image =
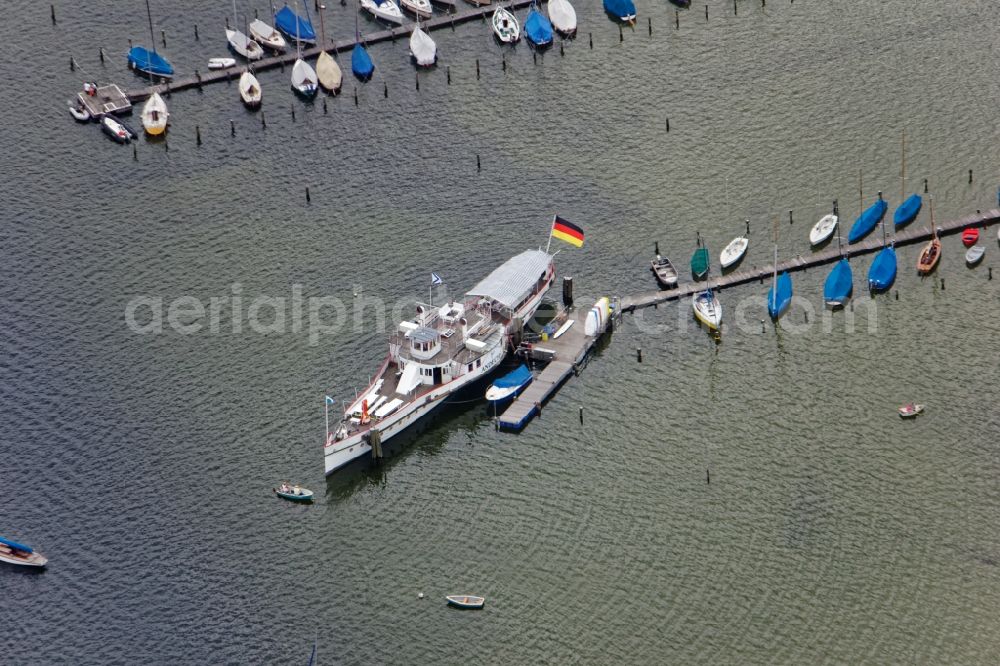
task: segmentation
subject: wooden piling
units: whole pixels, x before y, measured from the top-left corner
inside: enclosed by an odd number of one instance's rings
[[[202,140],[200,130],[200,126],[196,125],[196,143],[197,147],[202,145]]]
[[[307,203],[311,203],[311,198],[310,189],[307,185],[305,189],[305,194]]]
[[[50,4],[50,9],[51,19],[52,25],[56,25],[57,21],[56,20],[56,16],[54,4]]]
[[[234,120],[230,119],[231,132],[231,136],[235,137],[236,134],[235,129],[235,125]]]
[[[99,47],[99,58],[102,65],[105,63],[105,56],[104,52],[103,47]]]

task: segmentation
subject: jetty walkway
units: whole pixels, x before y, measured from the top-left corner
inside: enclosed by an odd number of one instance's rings
[[[676,289],[652,291],[622,297],[618,302],[618,312],[628,312],[683,298],[708,289],[718,290],[746,283],[770,278],[774,272],[774,264],[746,270],[738,270],[702,281],[682,284]],[[836,243],[825,249],[778,262],[777,272],[793,272],[838,261],[843,256],[851,257],[876,252],[883,247],[882,233],[877,228],[860,242],[838,247]],[[1000,221],[1000,209],[992,209],[938,224],[938,235],[943,236],[958,233],[969,227],[986,228]],[[932,234],[931,226],[906,228],[887,237],[887,241],[899,246],[931,240]],[[841,226],[847,220],[841,219]]]
[[[180,77],[147,87],[129,90],[126,94],[131,103],[143,101],[155,92],[163,94],[205,86],[214,83],[230,81],[245,69],[246,64],[241,62],[237,66],[223,70],[212,70],[203,74],[197,70],[191,75]],[[421,29],[427,32],[450,27],[478,19],[486,21],[499,6],[512,10],[529,7],[533,0],[507,0],[461,10],[454,13],[438,15],[420,23]],[[357,43],[367,46],[377,43],[409,37],[415,26],[414,21],[403,25],[375,32],[365,33],[360,40],[352,39],[331,41],[326,45],[315,45],[302,50],[301,55],[303,59],[316,57],[323,51],[341,53],[352,50]],[[289,52],[250,62],[251,71],[258,72],[292,65],[299,56],[293,48]]]

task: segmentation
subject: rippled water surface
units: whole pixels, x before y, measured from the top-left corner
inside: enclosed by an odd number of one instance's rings
[[[124,65],[128,39],[149,43],[143,2],[58,2],[52,27],[47,4],[14,0],[0,26],[4,214],[0,232],[0,397],[0,534],[35,544],[52,562],[41,575],[0,567],[0,642],[6,663],[305,663],[315,640],[321,663],[924,663],[994,664],[1000,659],[998,487],[1000,280],[996,231],[987,232],[985,262],[967,270],[958,238],[947,237],[938,274],[922,281],[913,270],[919,247],[900,247],[900,275],[892,291],[873,300],[859,290],[871,257],[855,257],[855,311],[823,313],[823,268],[794,275],[797,299],[780,330],[762,323],[766,285],[751,284],[722,292],[729,325],[717,347],[676,303],[630,317],[521,435],[497,434],[482,403],[453,405],[400,453],[376,468],[322,478],[323,394],[348,400],[384,357],[386,338],[370,301],[404,304],[423,296],[433,270],[458,294],[512,254],[545,242],[549,216],[556,211],[586,229],[587,244],[558,254],[557,270],[575,278],[578,300],[650,290],[652,243],[684,266],[699,232],[715,254],[751,220],[750,266],[769,263],[775,231],[781,257],[808,252],[807,231],[836,198],[850,220],[858,212],[859,171],[866,203],[881,189],[893,208],[900,201],[900,134],[907,129],[907,194],[929,184],[939,221],[995,206],[1000,176],[998,4],[994,1],[754,2],[708,2],[678,15],[668,2],[641,0],[637,27],[619,32],[595,0],[577,1],[579,37],[537,57],[522,43],[505,55],[478,21],[433,33],[442,57],[436,70],[414,74],[404,39],[370,48],[379,72],[367,86],[348,80],[340,98],[306,104],[293,98],[282,71],[261,72],[266,126],[239,106],[235,87],[220,84],[168,97],[173,123],[167,142],[121,147],[66,115],[65,100],[88,78],[143,85]],[[135,297],[208,300],[294,294],[342,299],[346,323],[313,346],[306,331],[233,332],[227,299],[218,331],[137,335],[124,324],[126,305]],[[156,29],[166,31],[165,54],[183,74],[226,52],[222,32],[230,4],[152,0]],[[299,480],[321,496],[311,508],[277,501],[269,489],[282,477]],[[331,2],[327,30],[340,39],[354,33],[354,9]],[[486,610],[466,614],[444,607],[445,593],[485,594]],[[894,408],[911,399],[928,404],[926,416],[903,423]]]

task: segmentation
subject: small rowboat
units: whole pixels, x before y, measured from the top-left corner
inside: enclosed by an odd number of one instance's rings
[[[235,66],[237,61],[233,58],[225,57],[221,57],[217,58],[210,58],[207,65],[209,70],[216,70],[227,69]]]
[[[91,116],[89,112],[83,104],[78,99],[77,102],[69,101],[68,103],[70,115],[78,122],[90,122]]]
[[[810,242],[813,246],[821,244],[830,238],[838,226],[839,218],[836,214],[829,214],[821,218],[812,229],[810,233]]]
[[[292,501],[303,502],[312,502],[314,495],[313,491],[301,487],[297,485],[292,485],[287,482],[283,482],[278,488],[273,489],[274,493],[281,497]]]
[[[749,239],[743,235],[732,240],[724,249],[720,255],[720,265],[724,269],[736,264],[744,257],[748,247]]]
[[[660,285],[664,288],[672,288],[677,286],[678,280],[678,273],[667,258],[657,255],[656,259],[651,262],[651,269],[654,273]]]
[[[449,595],[444,598],[446,598],[448,605],[463,609],[482,609],[486,599],[483,597],[468,595]]]
[[[966,261],[968,266],[972,267],[979,263],[983,258],[985,251],[985,246],[981,245],[975,245],[966,251]]]
[[[966,247],[970,247],[976,244],[979,239],[979,230],[975,228],[968,228],[962,232],[962,242]]]
[[[7,539],[0,537],[0,561],[6,562],[15,565],[40,568],[47,564],[47,558],[29,546]]]
[[[901,418],[913,418],[922,413],[924,409],[923,405],[912,403],[910,403],[899,408],[898,407],[898,412]]]

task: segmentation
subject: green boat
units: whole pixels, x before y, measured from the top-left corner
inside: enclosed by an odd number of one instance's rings
[[[707,275],[709,268],[709,253],[707,248],[703,246],[699,246],[693,254],[690,262],[692,275],[697,279],[702,279]]]

